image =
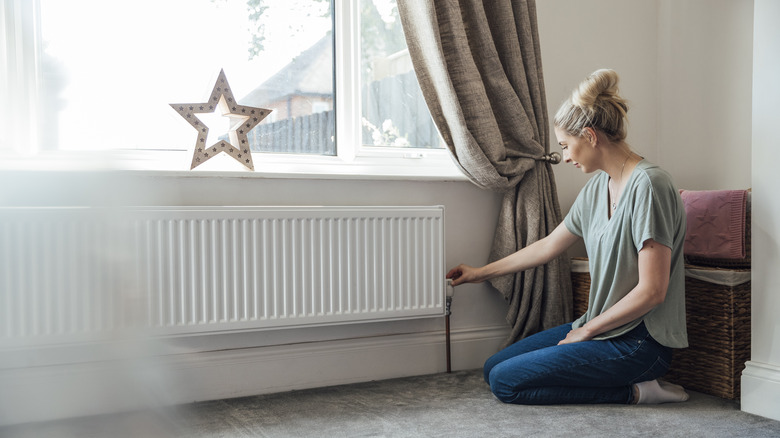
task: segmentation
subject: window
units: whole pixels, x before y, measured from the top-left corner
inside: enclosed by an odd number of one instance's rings
[[[332,69],[333,33],[331,9],[328,1],[250,0],[142,0],[115,2],[99,0],[40,0],[42,113],[47,127],[56,127],[57,136],[47,136],[41,148],[66,150],[101,149],[187,149],[194,140],[194,130],[170,110],[169,103],[198,102],[209,92],[218,71],[224,69],[235,96],[242,104],[273,109],[274,117],[254,130],[252,149],[256,151],[313,153],[314,147],[288,144],[292,138],[311,138],[307,135],[285,135],[291,126],[320,126],[320,123],[299,120],[311,116],[311,100],[334,101]],[[335,154],[335,146],[331,140],[327,147],[316,147],[317,153]],[[326,123],[332,136],[334,128],[331,115]],[[248,13],[248,7],[254,8],[255,14]],[[90,18],[81,14],[88,9]]]
[[[170,108],[169,103],[196,102],[210,93],[218,72],[223,69],[239,104],[274,109],[249,135],[253,154],[263,155],[255,161],[309,163],[308,170],[322,164],[342,164],[404,158],[433,158],[452,168],[418,87],[406,48],[395,0],[137,0],[117,3],[98,0],[1,0],[4,31],[0,31],[5,81],[0,83],[3,105],[0,153],[13,150],[17,155],[58,151],[163,151],[185,154],[194,147],[195,131]],[[212,130],[220,125],[204,119]]]
[[[362,144],[372,146],[395,147],[440,148],[442,144],[437,130],[430,117],[415,75],[407,48],[395,1],[361,0],[360,22],[361,52],[361,98],[363,134]]]

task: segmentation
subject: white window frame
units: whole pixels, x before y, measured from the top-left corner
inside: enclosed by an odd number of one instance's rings
[[[40,78],[39,62],[40,56],[40,29],[36,25],[39,21],[39,4],[37,0],[0,0],[0,129],[5,139],[0,139],[0,153],[18,156],[31,156],[37,154],[38,136],[38,85]],[[32,39],[22,38],[26,34],[33,35]]]
[[[307,177],[330,178],[371,178],[461,180],[467,179],[454,163],[446,149],[400,148],[368,146],[362,146],[360,79],[360,27],[359,0],[334,0],[335,69],[336,157],[305,154],[253,153],[255,172],[214,172],[223,175],[272,177],[285,178]],[[38,151],[31,145],[26,151],[16,150],[10,160],[3,158],[0,169],[15,168],[31,168],[36,170],[61,169],[100,168],[108,159],[114,168],[153,172],[168,171],[207,174],[212,171],[187,170],[191,151],[110,151],[104,152]],[[31,18],[18,12],[21,4],[34,2],[35,20],[39,20],[38,0],[2,0],[4,9],[15,10],[15,21]],[[36,90],[38,76],[36,60],[29,65],[36,70],[34,74],[27,74],[28,85]],[[6,35],[0,35],[4,51],[7,44]],[[37,59],[39,40],[32,45]],[[0,154],[6,155],[7,151],[0,150]],[[40,39],[40,31],[35,37]]]

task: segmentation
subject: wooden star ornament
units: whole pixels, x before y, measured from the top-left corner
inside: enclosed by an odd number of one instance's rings
[[[201,103],[170,104],[172,108],[197,130],[198,134],[191,164],[191,170],[222,152],[231,156],[250,170],[254,170],[248,137],[248,132],[269,115],[272,110],[268,109],[239,105],[235,100],[223,69],[221,70],[207,102]],[[205,123],[197,117],[197,114],[208,113],[213,113],[218,110],[224,116],[230,118],[230,127],[228,133],[229,140],[220,140],[211,145],[206,144],[209,130]]]

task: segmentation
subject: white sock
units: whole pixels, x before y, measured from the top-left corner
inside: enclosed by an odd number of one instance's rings
[[[637,404],[655,404],[675,402],[682,402],[688,400],[689,396],[682,386],[662,381],[654,380],[637,383],[635,387],[638,392],[638,400]]]

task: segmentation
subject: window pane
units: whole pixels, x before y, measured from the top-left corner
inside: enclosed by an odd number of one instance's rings
[[[46,128],[44,149],[191,149],[197,133],[170,108],[169,103],[201,102],[211,91],[219,71],[224,70],[235,97],[240,104],[274,109],[272,113],[250,133],[253,151],[335,154],[333,103],[333,26],[331,1],[326,0],[137,0],[120,2],[100,0],[41,0],[41,28],[43,43],[42,68],[43,124]]]
[[[361,10],[361,66],[362,128],[363,144],[369,146],[426,148],[441,148],[443,145],[420,90],[407,48],[395,0],[360,0]]]

